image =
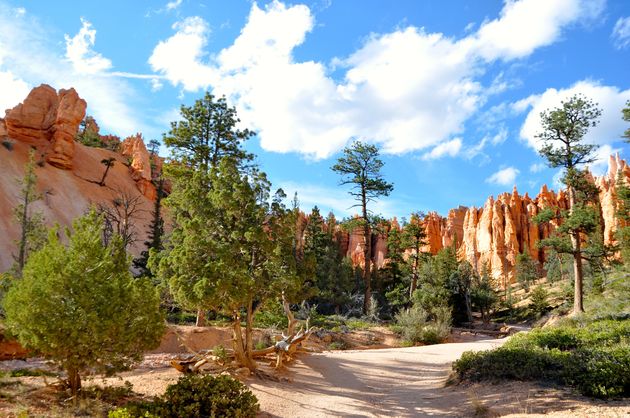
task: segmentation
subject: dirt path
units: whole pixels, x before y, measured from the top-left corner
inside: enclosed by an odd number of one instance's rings
[[[356,417],[389,417],[453,416],[460,414],[459,406],[468,401],[462,391],[444,391],[443,387],[451,371],[451,363],[468,350],[485,350],[500,346],[504,340],[490,339],[472,342],[392,349],[339,351],[302,356],[291,368],[291,382],[274,383],[255,381],[247,382],[261,402],[262,416],[273,417],[329,417],[333,416]]]

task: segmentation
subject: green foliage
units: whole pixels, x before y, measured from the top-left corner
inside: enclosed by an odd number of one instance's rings
[[[37,190],[37,176],[35,172],[35,152],[32,148],[29,152],[29,160],[25,167],[24,177],[19,182],[21,187],[19,199],[20,203],[13,209],[13,217],[20,227],[20,239],[16,241],[18,248],[18,253],[15,257],[16,265],[13,269],[18,277],[19,277],[30,254],[42,247],[45,241],[46,235],[46,230],[41,213],[33,212],[32,207],[33,202],[38,201],[41,197]]]
[[[109,245],[104,247],[101,241],[102,219],[93,211],[73,222],[73,232],[66,231],[68,245],[64,246],[58,237],[56,229],[51,230],[47,242],[42,249],[32,254],[24,268],[22,279],[14,282],[7,294],[3,303],[6,314],[5,324],[24,346],[55,362],[78,380],[79,373],[88,369],[105,373],[111,373],[128,367],[132,362],[140,360],[144,351],[155,347],[159,342],[164,329],[163,316],[159,310],[159,298],[153,286],[145,280],[133,280],[129,272],[129,261],[118,237]],[[81,386],[79,380],[70,384],[74,391]]]
[[[450,333],[451,315],[450,308],[446,306],[434,308],[434,313],[430,314],[422,308],[418,306],[413,307],[399,312],[396,316],[396,325],[395,329],[402,335],[405,340],[416,343],[435,344],[444,342]]]
[[[133,264],[136,269],[138,269],[138,275],[141,276],[154,277],[154,273],[150,269],[148,265],[149,256],[151,251],[159,252],[164,249],[163,243],[164,227],[164,222],[161,214],[162,210],[162,200],[164,196],[164,179],[160,178],[157,182],[156,198],[153,209],[151,220],[149,227],[148,240],[144,242],[146,249],[142,251],[139,257],[133,260]]]
[[[244,418],[255,417],[259,410],[259,404],[254,394],[242,383],[228,376],[194,375],[187,375],[180,378],[177,383],[168,386],[164,395],[151,402],[131,403],[110,413],[108,418],[150,418],[154,417],[167,418]]]
[[[98,133],[99,129],[93,117],[88,114],[80,124],[79,130],[75,138],[76,140],[84,145],[92,147],[103,148],[113,151],[118,151],[120,144],[120,138],[112,135],[107,135],[103,136]]]
[[[548,292],[543,286],[539,285],[532,291],[530,295],[531,303],[531,307],[534,312],[539,314],[543,313],[548,307]]]
[[[473,279],[470,297],[472,306],[480,311],[483,321],[485,322],[489,321],[490,311],[498,304],[498,297],[493,285],[492,285],[487,267],[484,265],[480,276],[475,276]]]
[[[308,300],[312,303],[316,304],[322,313],[340,313],[349,300],[349,295],[354,288],[353,273],[353,268],[350,261],[344,257],[339,250],[338,244],[335,240],[335,232],[336,222],[332,213],[329,214],[325,222],[316,205],[308,217],[304,237],[304,261],[313,263],[315,267],[314,288],[318,291]]]
[[[531,258],[531,257],[526,249],[524,252],[517,255],[516,260],[515,272],[517,281],[523,286],[526,291],[528,291],[531,284],[535,282],[539,277],[539,267],[537,262]]]
[[[584,394],[598,397],[627,396],[630,392],[630,320],[617,321],[609,320],[583,323],[578,320],[571,320],[563,325],[533,330],[528,333],[520,333],[508,340],[503,347],[487,352],[465,352],[453,367],[460,377],[474,380],[495,379],[545,380],[561,382],[574,386]]]
[[[374,218],[370,216],[371,212],[368,208],[368,203],[382,196],[388,196],[393,189],[393,185],[384,180],[381,171],[384,164],[379,157],[379,150],[376,146],[358,141],[354,142],[343,150],[343,155],[331,169],[342,177],[340,185],[352,185],[349,193],[357,202],[356,206],[362,208],[358,219],[360,224],[354,227],[360,226],[363,230],[365,267],[363,271],[363,279],[365,286],[363,313],[367,314],[370,306],[371,296],[371,272],[370,268],[371,250],[371,228],[375,226]]]
[[[630,122],[630,100],[626,102],[625,106],[626,107],[622,109],[622,117],[624,121],[629,122]],[[630,128],[626,129],[623,135],[623,136],[626,140],[627,143],[630,143]]]

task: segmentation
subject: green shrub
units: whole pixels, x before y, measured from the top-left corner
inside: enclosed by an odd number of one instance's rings
[[[626,345],[612,347],[596,347],[582,348],[575,351],[571,357],[564,372],[564,379],[567,383],[576,387],[584,394],[597,397],[630,396],[630,347]]]
[[[249,389],[240,382],[228,376],[194,375],[187,375],[180,378],[177,383],[168,386],[164,395],[151,402],[133,402],[109,413],[109,418],[178,418],[182,417],[191,418],[244,418],[255,417],[259,409],[259,405],[257,399]]]
[[[199,417],[254,417],[260,408],[257,399],[247,387],[240,382],[228,376],[211,376],[189,375],[183,377],[175,384],[168,387],[162,399],[164,417],[188,417],[192,418]]]
[[[536,329],[528,333],[520,333],[511,338],[503,347],[488,352],[467,352],[452,366],[461,378],[475,380],[490,379],[551,380],[574,386],[583,394],[599,397],[630,396],[630,320],[618,321],[608,320],[585,323],[580,318],[564,321],[564,325],[543,329]]]
[[[567,354],[559,350],[549,350],[506,347],[501,347],[495,350],[484,352],[474,352],[470,351],[463,353],[462,357],[453,364],[453,368],[458,374],[460,378],[475,380],[489,380],[506,379],[529,380],[545,379],[556,380],[560,378]]]
[[[435,344],[442,342],[449,336],[451,319],[450,310],[448,307],[440,307],[434,309],[434,318],[429,321],[429,313],[419,306],[415,306],[411,308],[400,312],[396,316],[396,325],[392,328],[398,331],[402,335],[405,340],[415,343]]]

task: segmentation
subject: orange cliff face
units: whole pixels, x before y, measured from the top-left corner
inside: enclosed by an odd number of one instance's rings
[[[434,254],[446,247],[455,246],[458,258],[470,262],[479,272],[486,267],[497,286],[501,287],[515,281],[516,256],[525,251],[542,266],[545,260],[545,252],[537,247],[539,241],[550,236],[559,225],[556,220],[544,225],[538,225],[532,219],[544,209],[550,208],[558,212],[568,209],[568,197],[564,190],[556,193],[543,185],[537,196],[532,199],[527,193],[521,197],[515,187],[511,193],[504,193],[495,198],[490,195],[482,208],[469,208],[462,206],[450,210],[447,216],[443,217],[434,212],[429,212],[425,218],[426,242],[423,251]],[[620,177],[630,184],[630,167],[618,155],[610,157],[608,173],[604,176],[592,178],[599,189],[599,201],[601,208],[601,221],[605,244],[612,244],[615,240],[614,235],[618,228],[626,225],[616,216],[617,206],[616,181]],[[340,242],[342,253],[351,258],[354,265],[364,265],[363,254],[363,241],[361,231],[355,230],[350,233],[344,232]],[[378,269],[387,263],[387,238],[385,234],[374,234],[372,238],[372,261]],[[399,227],[394,219],[392,226]]]
[[[130,166],[126,166],[126,156],[108,149],[88,147],[75,140],[81,121],[85,118],[86,104],[73,89],[56,91],[50,86],[42,85],[32,90],[24,102],[7,111],[5,119],[0,119],[0,140],[10,142],[12,146],[0,146],[0,232],[0,272],[6,270],[11,266],[16,249],[14,242],[19,236],[18,226],[13,218],[13,210],[19,203],[20,189],[16,179],[22,179],[32,146],[36,149],[36,161],[35,172],[38,178],[37,189],[42,197],[33,203],[33,210],[42,214],[48,226],[58,223],[63,226],[70,225],[73,219],[83,214],[93,204],[110,204],[123,193],[131,197],[139,196],[140,211],[134,223],[139,240],[129,248],[133,254],[138,254],[143,249],[156,190],[151,183],[151,166],[148,153],[140,136],[133,137],[126,142]],[[109,171],[103,187],[98,184],[102,178],[104,167],[101,160],[112,158],[117,161]],[[154,159],[154,165],[160,167],[159,157]]]

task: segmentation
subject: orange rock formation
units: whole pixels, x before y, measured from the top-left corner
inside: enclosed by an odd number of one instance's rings
[[[56,167],[66,169],[72,169],[74,153],[74,139],[80,123],[84,118],[87,105],[85,101],[79,97],[74,89],[56,91],[45,83],[30,92],[24,102],[7,111],[4,119],[0,124],[0,134],[5,130],[8,137],[34,145],[46,148],[47,162]]]

